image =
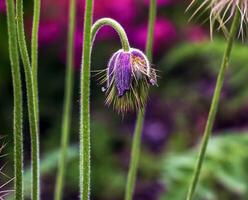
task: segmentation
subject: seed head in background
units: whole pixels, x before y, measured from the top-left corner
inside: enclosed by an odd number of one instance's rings
[[[14,191],[10,189],[9,188],[10,183],[14,180],[12,177],[12,179],[3,172],[4,168],[6,165],[7,164],[2,164],[2,158],[6,156],[7,155],[3,153],[3,150],[6,144],[0,144],[0,200],[6,199],[4,198],[6,197],[12,192]],[[0,135],[0,140],[2,139]]]
[[[102,84],[105,83],[106,85],[103,89],[107,96],[106,99],[106,104],[109,105],[113,104],[114,109],[121,113],[125,113],[129,111],[142,109],[147,101],[148,94],[148,90],[150,85],[157,85],[157,77],[155,69],[151,68],[151,65],[148,60],[144,53],[137,49],[132,48],[127,52],[121,49],[114,53],[109,61],[107,69],[106,74],[101,82]]]
[[[211,37],[212,39],[213,32],[213,28],[215,24],[215,22],[218,22],[218,29],[221,29],[227,38],[229,33],[226,27],[226,26],[232,19],[233,18],[236,11],[240,12],[240,26],[239,35],[241,35],[243,40],[246,32],[246,28],[248,21],[248,1],[246,0],[193,0],[189,6],[187,10],[190,8],[197,2],[201,3],[200,5],[195,11],[190,19],[191,19],[197,15],[201,15],[206,11],[210,10],[210,16],[209,14],[210,24],[210,31]]]

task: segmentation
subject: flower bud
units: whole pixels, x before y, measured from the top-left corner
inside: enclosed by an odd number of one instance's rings
[[[157,77],[155,69],[152,69],[148,60],[144,53],[137,49],[132,48],[127,52],[121,49],[114,53],[110,59],[108,65],[106,78],[103,80],[106,81],[106,88],[103,88],[107,95],[106,104],[108,105],[113,104],[114,108],[119,112],[124,113],[128,111],[140,109],[145,105],[147,98],[149,85],[157,85]]]

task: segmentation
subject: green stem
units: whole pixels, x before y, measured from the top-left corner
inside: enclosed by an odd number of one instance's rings
[[[129,51],[130,48],[128,39],[126,34],[124,30],[120,24],[114,20],[109,18],[103,18],[96,21],[91,28],[92,21],[91,16],[92,18],[92,3],[90,0],[86,2],[85,22],[84,27],[84,42],[82,60],[81,83],[81,95],[80,118],[80,181],[81,195],[81,199],[88,200],[89,196],[90,184],[90,119],[89,104],[90,82],[90,66],[91,52],[95,37],[99,30],[104,26],[110,26],[115,29],[119,36],[122,44],[122,48],[126,51]],[[92,29],[89,33],[87,29]]]
[[[15,13],[14,0],[6,0],[7,8],[7,22],[8,26],[9,46],[9,50],[11,65],[12,76],[13,82],[14,104],[13,128],[14,142],[14,172],[15,178],[14,182],[15,200],[23,200],[23,122],[22,117],[23,113],[22,94],[22,86],[20,70],[18,47],[16,31]]]
[[[144,119],[144,110],[138,112],[136,124],[133,138],[132,143],[131,159],[129,168],[126,186],[125,196],[125,200],[132,200],[132,198],[134,190],[136,180],[136,176],[139,162],[140,153],[141,139],[141,135],[143,127]]]
[[[80,172],[80,200],[88,200],[90,197],[90,174],[91,170],[90,165],[90,108],[89,104],[90,88],[90,65],[91,43],[91,28],[92,24],[93,4],[93,0],[86,0],[85,7],[84,27],[83,42],[82,64],[81,69],[81,74],[80,87],[81,85],[80,94],[81,92],[80,101],[80,166],[79,164]]]
[[[94,40],[97,33],[100,29],[101,27],[106,26],[111,26],[118,34],[120,38],[123,50],[125,51],[129,51],[130,47],[128,39],[125,31],[121,25],[116,21],[110,18],[102,18],[98,20],[93,24],[91,31],[92,43],[93,45],[94,41]]]
[[[74,55],[74,44],[73,46],[74,41],[75,21],[75,0],[70,0],[69,17],[68,23],[69,29],[67,39],[68,43],[67,44],[67,59],[66,76],[65,93],[63,110],[62,129],[61,145],[61,149],[60,151],[61,153],[58,166],[58,172],[56,181],[55,194],[54,199],[57,200],[61,200],[63,195],[62,188],[63,190],[64,180],[64,176],[66,168],[66,164],[68,147],[69,139],[69,135],[71,120],[71,112],[73,92],[74,75],[73,71]]]
[[[224,82],[225,74],[226,71],[228,66],[231,52],[235,35],[237,31],[239,22],[239,15],[236,9],[232,24],[229,36],[223,58],[220,70],[218,76],[213,97],[205,129],[203,138],[201,143],[200,150],[198,157],[191,184],[190,184],[187,196],[187,200],[192,200],[200,175],[202,165],[204,160],[207,147],[208,141],[210,137],[215,119],[218,107],[220,95],[221,95],[221,90]]]
[[[38,92],[38,32],[40,16],[40,0],[34,0],[34,4],[33,19],[32,31],[31,44],[31,61],[33,77],[34,89],[35,101],[36,113],[36,117],[39,124],[39,117]]]
[[[148,61],[149,59],[151,63],[152,61],[152,52],[153,44],[154,28],[156,26],[154,26],[156,18],[156,13],[157,7],[156,0],[151,0],[150,3],[149,15],[148,26],[148,34],[146,44],[146,54],[148,58]]]
[[[29,121],[31,140],[31,155],[32,177],[32,190],[31,192],[32,200],[38,200],[40,196],[39,172],[39,132],[38,122],[36,116],[37,113],[35,105],[36,105],[35,95],[34,88],[34,82],[28,53],[27,48],[25,37],[24,25],[23,18],[23,1],[21,0],[16,0],[16,8],[17,32],[19,47],[21,56],[23,63],[25,75],[26,87],[27,93],[28,109],[29,117]]]
[[[132,200],[136,179],[137,172],[140,154],[141,139],[141,135],[143,127],[145,114],[145,109],[139,111],[137,117],[133,139],[132,145],[131,158],[130,165],[128,173],[126,188],[125,195],[125,200]],[[148,33],[146,47],[146,54],[151,63],[152,61],[152,49],[153,45],[154,27],[155,22],[156,18],[156,11],[157,9],[156,0],[151,0],[150,3],[149,15],[148,26]]]

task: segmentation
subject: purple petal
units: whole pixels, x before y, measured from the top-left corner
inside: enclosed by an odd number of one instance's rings
[[[148,68],[150,64],[146,56],[143,52],[138,49],[132,48],[131,51],[132,56],[140,58],[141,61],[144,62],[144,68],[146,71],[146,75],[147,75],[151,72],[147,70],[150,70],[150,68]],[[135,71],[136,78],[140,79],[141,77],[142,79],[142,74],[141,72],[137,70],[138,71]]]
[[[107,74],[107,88],[109,88],[111,84],[113,78],[114,70],[116,59],[119,54],[121,51],[120,49],[119,51],[115,52],[110,59],[108,63]]]
[[[143,60],[145,61],[147,68],[147,76],[148,74],[147,78],[149,83],[154,86],[155,85],[157,84],[157,78],[155,69],[150,68],[148,72],[148,67],[150,64],[147,58],[143,52],[138,49],[133,48],[131,51],[131,54],[134,56],[138,57]],[[138,77],[142,76],[137,72],[136,71],[136,76]]]
[[[116,59],[115,68],[114,70],[115,82],[118,92],[119,97],[123,96],[127,90],[128,91],[130,89],[131,83],[132,72],[131,63],[131,54],[126,52],[121,52]]]
[[[147,65],[149,64],[148,60],[143,52],[138,49],[132,48],[131,50],[131,54],[134,56],[141,58],[139,59],[145,60]]]

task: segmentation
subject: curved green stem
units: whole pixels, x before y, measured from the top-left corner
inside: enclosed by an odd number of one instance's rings
[[[113,27],[119,35],[124,51],[129,51],[130,48],[128,39],[126,34],[124,30],[120,24],[114,20],[109,18],[103,18],[96,21],[91,28],[92,20],[92,0],[87,0],[86,3],[85,19],[84,30],[84,42],[82,59],[81,82],[81,99],[80,97],[81,102],[80,111],[80,179],[81,199],[88,200],[89,196],[90,188],[90,114],[89,109],[90,79],[90,63],[92,46],[94,42],[95,37],[100,28],[107,25]]]
[[[70,0],[69,16],[68,25],[69,29],[67,38],[68,42],[67,45],[67,59],[66,76],[65,93],[63,111],[62,127],[61,148],[60,153],[61,151],[61,153],[58,166],[58,172],[56,180],[55,194],[54,199],[57,200],[61,200],[63,195],[62,188],[63,190],[64,180],[64,176],[66,168],[67,153],[68,149],[69,135],[71,119],[71,111],[72,103],[73,91],[74,75],[73,71],[74,55],[74,44],[73,46],[74,41],[75,21],[75,0]]]
[[[141,135],[143,127],[145,114],[145,109],[139,111],[137,117],[133,139],[132,145],[131,158],[128,174],[126,187],[125,196],[125,200],[132,200],[136,179],[137,172],[140,154]],[[156,0],[151,0],[150,3],[149,15],[148,26],[148,33],[146,47],[146,54],[151,63],[152,60],[152,50],[153,44],[154,26],[156,18],[156,11],[157,9]]]
[[[205,129],[203,138],[201,144],[199,153],[191,184],[190,184],[187,196],[187,200],[192,200],[199,178],[201,170],[202,165],[204,160],[208,142],[209,138],[211,134],[216,115],[218,107],[220,95],[221,95],[221,90],[224,82],[225,74],[226,71],[228,66],[231,52],[235,35],[237,31],[239,22],[239,15],[237,11],[237,9],[235,15],[236,16],[234,16],[226,48],[223,57],[222,63],[219,72],[217,80],[213,97]]]
[[[33,77],[34,87],[35,102],[36,112],[36,117],[39,124],[39,117],[38,92],[38,32],[40,16],[40,0],[34,0],[34,4],[33,19],[32,31],[31,44],[31,64]]]
[[[13,128],[14,142],[14,173],[15,177],[14,182],[15,200],[23,200],[23,122],[22,118],[23,113],[22,94],[22,86],[20,70],[18,47],[16,31],[15,13],[14,0],[6,0],[7,10],[7,20],[8,28],[9,46],[9,50],[11,65],[12,76],[13,82],[14,104]]]
[[[80,171],[80,200],[88,200],[90,197],[90,174],[91,170],[90,165],[90,108],[89,104],[90,88],[90,62],[91,40],[91,32],[92,20],[93,4],[93,0],[86,0],[85,7],[84,29],[83,40],[83,48],[82,59],[81,74],[80,87],[81,85],[80,94],[81,92],[80,99],[80,167],[79,165]]]
[[[32,200],[38,200],[40,196],[39,170],[39,131],[38,122],[36,116],[37,112],[36,110],[36,106],[34,82],[28,52],[25,37],[25,35],[23,17],[23,1],[21,0],[16,0],[16,10],[17,30],[18,40],[20,52],[23,63],[24,68],[26,85],[27,95],[28,107],[29,121],[31,140],[31,155],[32,177],[32,193],[31,191]]]
[[[106,26],[110,26],[115,29],[115,30],[118,34],[120,38],[123,50],[125,51],[129,51],[130,47],[128,39],[125,31],[121,25],[116,21],[110,18],[102,18],[98,20],[93,24],[91,31],[92,43],[93,44],[95,38],[97,33],[100,29],[101,27]]]

